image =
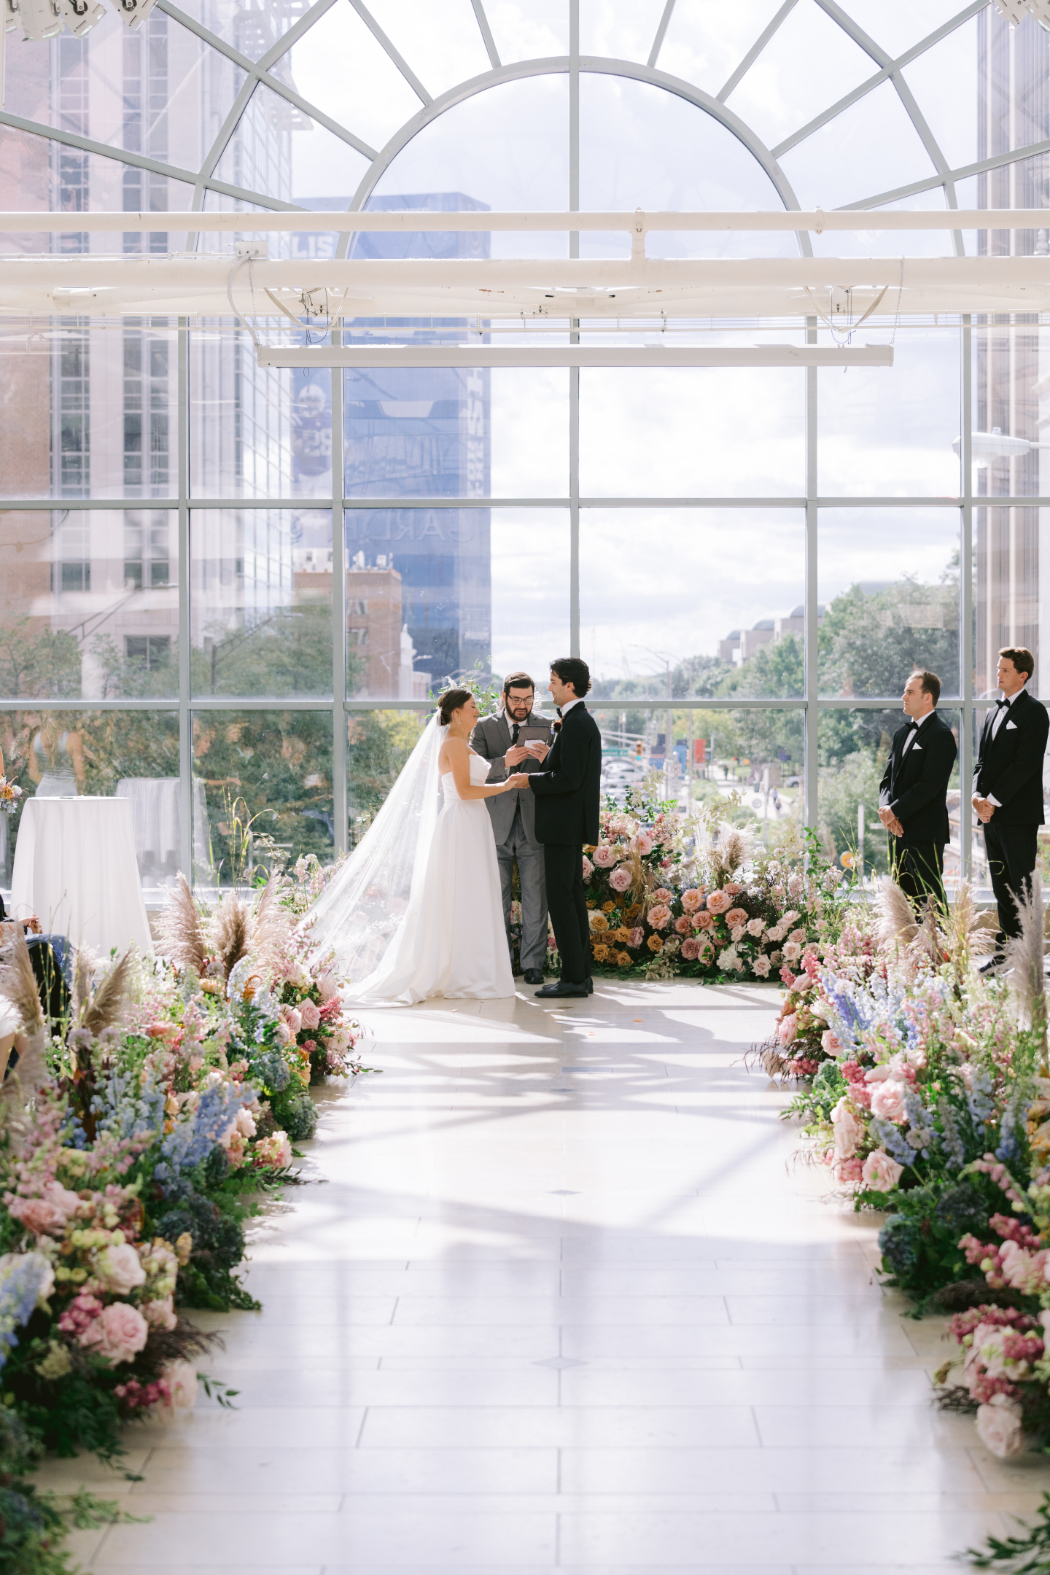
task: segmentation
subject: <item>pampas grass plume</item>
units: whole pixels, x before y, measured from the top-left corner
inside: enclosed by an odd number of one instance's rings
[[[1038,870],[1033,873],[1029,887],[1015,896],[1021,934],[1008,940],[1004,949],[1007,968],[1010,972],[1010,981],[1020,1020],[1028,1024],[1041,1043],[1040,1065],[1045,1068],[1047,1061],[1047,1011],[1044,974],[1044,934],[1045,912],[1041,876]]]

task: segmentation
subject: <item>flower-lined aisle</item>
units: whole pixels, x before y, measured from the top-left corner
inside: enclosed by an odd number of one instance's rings
[[[198,908],[184,882],[167,910],[158,961],[131,954],[99,968],[80,954],[66,1019],[60,1025],[44,1019],[24,939],[19,935],[4,952],[0,991],[17,1007],[23,1030],[0,1096],[0,1354],[4,1404],[0,1414],[0,1551],[11,1569],[61,1571],[68,1567],[57,1541],[64,1518],[112,1512],[84,1500],[67,1507],[34,1493],[24,1474],[46,1448],[68,1455],[86,1448],[109,1460],[121,1451],[121,1428],[136,1417],[167,1417],[196,1402],[199,1377],[210,1395],[224,1401],[225,1385],[197,1371],[217,1337],[195,1328],[189,1310],[256,1307],[237,1273],[245,1254],[245,1223],[265,1195],[293,1178],[294,1144],[313,1136],[317,1120],[309,1085],[357,1071],[358,1024],[346,1020],[334,976],[310,961],[308,941],[296,926],[324,876],[305,862],[293,878],[276,876],[251,904],[230,893],[210,914]]]
[[[826,1165],[855,1208],[885,1212],[879,1238],[885,1282],[905,1292],[918,1312],[943,1312],[954,1352],[934,1376],[942,1406],[972,1412],[979,1441],[1000,1459],[1050,1446],[1050,1083],[1048,1076],[1042,894],[1037,880],[1023,911],[1024,935],[1010,944],[1005,974],[982,976],[979,965],[993,943],[964,886],[942,924],[928,908],[920,925],[900,889],[884,880],[874,910],[858,906],[840,913],[798,974],[785,973],[787,989],[775,1033],[757,1051],[767,1073],[806,1081],[783,1112],[802,1121],[802,1144],[809,1157]],[[1032,1533],[969,1555],[978,1566],[1050,1571],[1050,1496]]]

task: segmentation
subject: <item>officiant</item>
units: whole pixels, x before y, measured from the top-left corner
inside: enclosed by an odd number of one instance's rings
[[[548,918],[544,870],[544,851],[535,834],[535,799],[529,791],[512,790],[486,800],[494,834],[509,947],[510,939],[513,864],[517,860],[521,893],[522,927],[520,958],[526,984],[542,984],[547,948]],[[486,779],[490,784],[501,781],[514,772],[532,772],[541,769],[550,745],[550,723],[533,711],[535,692],[533,679],[525,672],[514,672],[504,679],[501,708],[497,715],[480,719],[471,737],[472,750],[493,763]]]

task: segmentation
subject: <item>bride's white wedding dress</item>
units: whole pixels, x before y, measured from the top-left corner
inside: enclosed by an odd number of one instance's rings
[[[320,947],[333,947],[337,965],[350,975],[344,995],[352,1003],[410,1005],[434,996],[488,1000],[514,996],[514,990],[492,826],[484,800],[462,800],[450,772],[438,776],[438,756],[448,731],[432,722],[368,833],[321,898],[309,923]],[[491,763],[471,751],[469,763],[471,785],[484,785]]]

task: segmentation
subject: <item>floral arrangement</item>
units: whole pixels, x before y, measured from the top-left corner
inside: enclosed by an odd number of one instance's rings
[[[4,953],[0,990],[17,1009],[22,1025],[14,1071],[0,1087],[0,1356],[6,1400],[34,1445],[69,1453],[88,1447],[107,1459],[119,1453],[121,1426],[139,1416],[165,1417],[194,1404],[198,1388],[197,1361],[215,1340],[187,1319],[188,1308],[256,1307],[237,1275],[245,1250],[244,1226],[262,1193],[292,1179],[295,1144],[313,1134],[317,1120],[310,1084],[357,1073],[361,1028],[344,1015],[337,982],[323,960],[312,957],[296,926],[313,869],[270,881],[251,903],[230,892],[213,911],[198,907],[184,881],[168,907],[157,960],[129,955],[99,968],[82,953],[76,959],[68,1020],[45,1020],[24,940],[18,935]],[[225,1385],[200,1375],[208,1392],[224,1399]]]
[[[756,855],[745,836],[734,828],[691,819],[631,787],[622,808],[611,804],[600,812],[600,842],[584,849],[583,874],[590,920],[592,959],[596,969],[641,971],[646,978],[693,977],[775,979],[780,968],[818,954],[821,942],[835,931],[844,895],[840,877],[814,844],[803,857]]]
[[[10,815],[16,814],[19,800],[23,794],[23,789],[3,775],[0,775],[0,812]]]
[[[833,944],[798,977],[791,976],[776,1035],[760,1049],[765,1067],[806,1081],[784,1113],[802,1119],[802,1141],[811,1158],[824,1164],[857,1208],[873,1207],[888,1213],[879,1237],[885,1277],[910,1295],[919,1310],[944,1309],[955,1353],[934,1376],[943,1406],[973,1412],[980,1442],[1000,1458],[1050,1446],[1050,1080],[1047,1074],[1047,1008],[1043,981],[1044,911],[1038,875],[1021,909],[1022,936],[1009,944],[1007,978],[983,977],[976,966],[990,939],[964,886],[946,917],[927,907],[919,923],[906,897],[885,880],[873,911],[853,915]],[[1031,1532],[966,1554],[976,1567],[1042,1570],[1050,1549],[1050,1494]]]

